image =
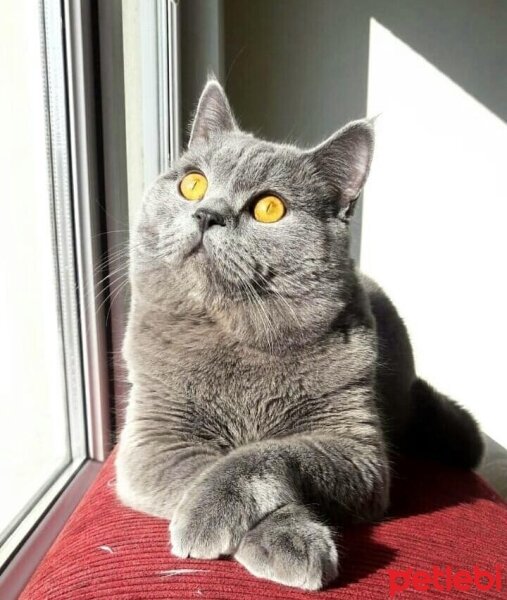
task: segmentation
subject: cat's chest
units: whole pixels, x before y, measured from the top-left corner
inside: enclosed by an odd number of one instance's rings
[[[276,403],[276,396],[293,394],[291,378],[285,383],[281,375],[282,369],[267,365],[262,365],[262,361],[246,361],[233,351],[218,347],[208,347],[185,357],[183,369],[179,368],[174,376],[185,400],[187,418],[191,421],[195,432],[204,437],[223,438],[224,443],[232,443],[237,439],[244,443],[246,437],[255,435],[260,423],[266,420],[264,413],[269,413],[269,399]],[[179,358],[175,356],[170,358],[171,363]]]
[[[282,357],[259,353],[246,354],[237,350],[218,346],[180,357],[176,377],[185,406],[184,417],[193,435],[226,448],[234,447],[269,437],[279,437],[293,433],[317,429],[324,420],[331,421],[340,412],[339,390],[344,381],[343,363],[340,367],[340,347],[325,348],[303,356],[297,353]],[[178,357],[174,356],[170,360],[174,367]]]

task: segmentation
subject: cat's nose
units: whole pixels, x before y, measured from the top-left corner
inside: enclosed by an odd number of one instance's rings
[[[197,222],[201,231],[203,232],[214,225],[224,226],[226,225],[225,218],[222,214],[212,210],[204,208],[198,208],[193,215]]]

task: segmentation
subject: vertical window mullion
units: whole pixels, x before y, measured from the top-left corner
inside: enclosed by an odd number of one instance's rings
[[[69,131],[75,237],[76,261],[82,354],[83,377],[87,422],[89,458],[104,460],[110,447],[109,382],[104,304],[101,292],[103,285],[100,266],[101,260],[101,196],[98,176],[97,153],[97,117],[94,92],[95,86],[91,4],[83,0],[63,0],[65,29],[66,75],[69,104]]]
[[[84,459],[86,455],[86,442],[84,422],[84,401],[81,365],[82,357],[80,343],[78,307],[76,292],[75,247],[70,169],[67,109],[67,95],[65,84],[64,44],[60,8],[55,2],[45,1],[43,5],[43,53],[46,76],[47,132],[51,190],[50,191],[54,221],[54,234],[57,280],[59,285],[60,315],[62,342],[62,357],[66,382],[68,430],[72,458]]]

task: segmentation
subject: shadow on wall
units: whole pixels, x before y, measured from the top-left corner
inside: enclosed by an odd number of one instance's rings
[[[277,139],[293,138],[304,143],[314,143],[341,124],[364,114],[367,100],[368,54],[370,19],[374,18],[498,116],[507,121],[507,54],[504,49],[507,36],[507,4],[501,0],[449,0],[444,3],[438,0],[372,0],[359,3],[352,0],[321,0],[309,3],[304,0],[224,0],[224,63],[228,92],[245,127]]]

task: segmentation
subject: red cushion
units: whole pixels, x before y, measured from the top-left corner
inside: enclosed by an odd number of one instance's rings
[[[394,483],[392,516],[379,525],[349,527],[340,543],[342,558],[342,574],[327,590],[320,592],[305,592],[254,578],[234,560],[201,561],[174,558],[169,552],[167,523],[135,512],[120,505],[114,490],[114,457],[111,457],[48,553],[21,596],[21,600],[76,600],[205,599],[209,600],[248,599],[253,600],[300,599],[318,596],[323,599],[384,599],[389,597],[390,583],[389,570],[404,570],[408,568],[430,572],[432,568],[449,566],[451,570],[480,568],[493,571],[497,565],[507,569],[507,505],[476,475],[422,462],[411,462],[399,467]],[[507,598],[507,577],[503,571],[502,590],[479,591],[473,583],[468,594],[451,589],[438,592],[438,599],[473,598]],[[417,592],[412,587],[398,596],[401,600],[433,596],[430,592]]]

